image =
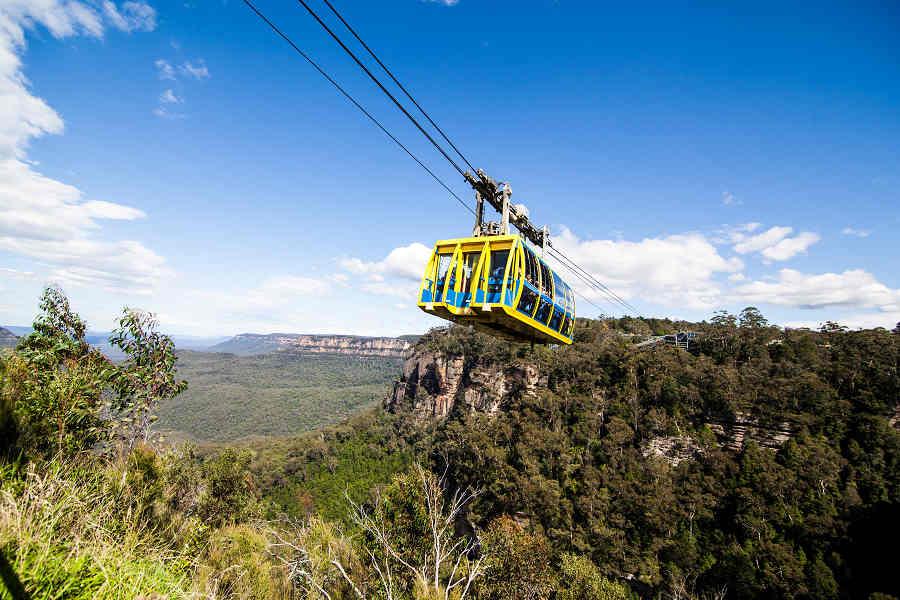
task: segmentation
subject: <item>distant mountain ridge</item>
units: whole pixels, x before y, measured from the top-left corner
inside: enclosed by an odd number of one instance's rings
[[[320,354],[342,354],[347,355],[392,357],[401,358],[419,336],[383,337],[375,337],[344,335],[298,334],[274,333],[270,334],[258,334],[246,333],[237,335],[230,339],[209,348],[209,352],[230,353],[245,356],[278,352],[286,352]]]
[[[14,333],[8,329],[0,326],[0,348],[11,348],[16,346],[18,342],[19,337]]]

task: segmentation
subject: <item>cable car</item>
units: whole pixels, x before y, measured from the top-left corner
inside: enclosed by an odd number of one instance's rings
[[[418,306],[427,312],[451,321],[472,325],[477,329],[508,339],[551,344],[571,344],[574,325],[575,301],[573,291],[529,246],[519,235],[495,235],[443,240],[436,243],[421,283]]]

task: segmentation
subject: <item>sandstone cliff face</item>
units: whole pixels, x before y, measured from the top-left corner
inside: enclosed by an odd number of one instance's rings
[[[402,357],[404,353],[410,346],[409,342],[400,338],[378,337],[336,336],[300,335],[278,341],[285,350],[308,353],[329,353],[371,356]]]
[[[242,355],[251,355],[282,351],[302,353],[319,353],[390,357],[401,358],[410,346],[410,342],[404,338],[331,335],[282,334],[241,334],[209,349],[216,352],[227,352]]]
[[[546,378],[542,379],[534,366],[526,364],[503,366],[468,360],[461,356],[449,356],[417,348],[404,362],[401,379],[395,383],[393,391],[385,400],[385,409],[391,412],[411,412],[418,420],[444,419],[455,409],[493,414],[501,410],[512,394],[533,394],[539,386],[546,383]]]

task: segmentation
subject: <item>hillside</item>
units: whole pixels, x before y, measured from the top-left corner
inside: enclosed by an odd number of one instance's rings
[[[400,358],[414,340],[416,336],[403,336],[398,338],[332,335],[278,334],[241,334],[208,348],[209,352],[230,353],[243,356],[263,354],[279,351],[312,354],[310,353],[341,354],[356,356],[376,356]]]
[[[257,436],[280,436],[294,434],[341,421],[364,407],[375,405],[383,398],[398,367],[398,360],[391,357],[367,357],[286,352],[253,356],[237,356],[230,354],[181,351],[178,355],[178,376],[188,381],[187,391],[160,406],[157,430],[171,434],[177,439],[200,441],[226,441]]]
[[[8,329],[0,327],[0,348],[11,348],[15,347],[18,342],[19,336],[14,333]]]
[[[431,332],[415,345],[380,415],[326,436],[258,446],[256,472],[267,493],[290,512],[322,511],[336,516],[342,493],[322,485],[329,473],[354,490],[353,463],[402,464],[416,457],[456,486],[480,488],[467,519],[482,532],[507,514],[562,557],[571,552],[590,559],[611,580],[623,582],[643,597],[704,597],[867,598],[875,592],[900,596],[890,553],[877,552],[878,540],[900,537],[900,335],[882,330],[852,332],[831,326],[821,332],[777,329],[752,310],[741,321],[725,316],[692,327],[702,334],[691,352],[663,345],[644,350],[634,349],[634,329],[668,334],[685,325],[629,319],[579,322],[574,345],[554,350],[502,343],[459,327]]]

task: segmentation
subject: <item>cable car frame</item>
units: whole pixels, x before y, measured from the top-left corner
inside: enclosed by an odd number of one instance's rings
[[[475,228],[472,237],[441,240],[436,242],[421,282],[417,304],[425,312],[453,322],[471,325],[480,330],[505,339],[550,344],[571,344],[575,320],[575,299],[573,291],[527,242],[526,238],[546,249],[548,241],[547,229],[538,230],[529,222],[525,207],[510,205],[511,188],[505,184],[499,187],[479,169],[477,178],[471,177],[470,182],[476,190],[477,207]],[[499,223],[483,223],[483,211],[485,197],[503,216]],[[509,234],[510,223],[518,228],[522,235]]]
[[[571,344],[574,325],[575,294],[544,261],[517,234],[440,240],[436,243],[421,283],[418,304],[426,312],[451,321],[472,325],[477,329],[505,339],[551,344]]]

